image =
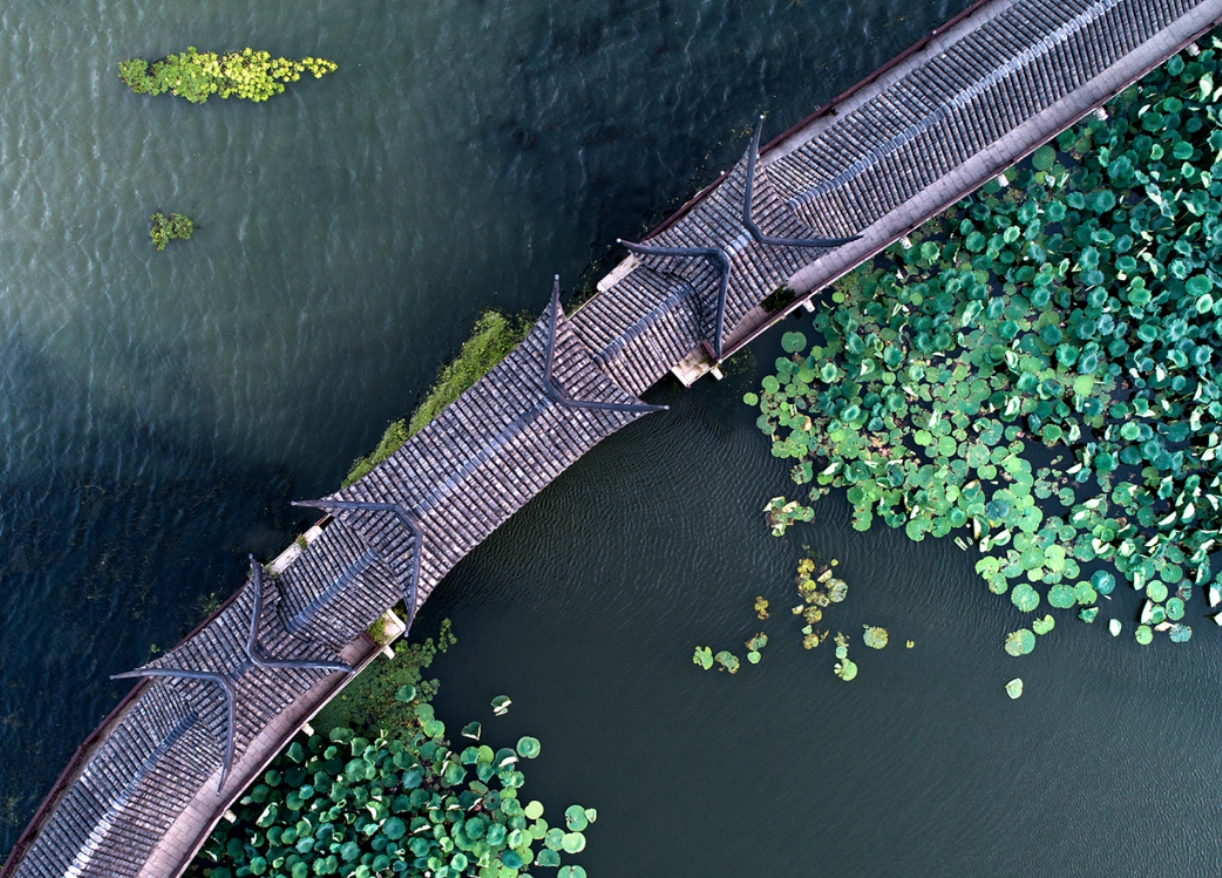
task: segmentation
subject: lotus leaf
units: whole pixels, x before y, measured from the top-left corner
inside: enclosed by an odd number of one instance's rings
[[[888,633],[886,629],[867,625],[863,635],[863,641],[866,646],[876,649],[882,649],[887,645],[888,639]]]
[[[491,705],[494,710],[494,714],[498,716],[506,714],[512,702],[507,696],[500,695],[492,699]]]
[[[544,849],[539,852],[535,859],[535,864],[543,868],[552,868],[559,867],[561,863],[559,855],[553,849]]]
[[[1062,609],[1074,607],[1077,602],[1075,588],[1062,584],[1053,585],[1049,591],[1048,598],[1049,602],[1053,607]]]
[[[835,663],[834,669],[834,673],[844,681],[850,681],[856,677],[857,673],[857,664],[846,658]]]
[[[573,854],[581,852],[585,847],[586,842],[584,834],[579,831],[572,831],[565,834],[562,841],[562,848],[566,853]]]
[[[522,857],[515,850],[506,850],[501,852],[500,859],[504,867],[510,870],[516,870],[522,867],[523,863]]]
[[[1008,682],[1005,687],[1006,693],[1012,700],[1020,697],[1023,692],[1023,682],[1021,678],[1015,678]]]
[[[416,690],[414,686],[410,685],[402,685],[396,691],[395,696],[396,700],[403,702],[412,702],[416,697]]]
[[[1156,603],[1160,603],[1166,599],[1168,595],[1168,590],[1165,584],[1159,580],[1155,579],[1150,581],[1146,587],[1146,593],[1150,600]]]
[[[1120,635],[1122,629],[1122,623],[1116,619],[1111,619],[1109,622],[1109,630],[1113,637]]]
[[[711,669],[713,665],[713,655],[710,647],[701,647],[697,646],[693,658],[693,662],[705,670]]]
[[[1007,653],[1015,657],[1028,654],[1034,650],[1036,640],[1034,633],[1026,628],[1022,628],[1007,635],[1005,641],[1005,649]]]
[[[1105,595],[1109,595],[1113,592],[1115,585],[1115,579],[1113,575],[1105,571],[1100,570],[1091,575],[1091,584],[1098,593]]]
[[[578,865],[566,865],[561,868],[558,873],[558,878],[587,878],[587,873],[585,869]]]
[[[527,759],[533,759],[537,757],[541,750],[540,742],[535,737],[525,736],[519,739],[516,747],[518,754]]]
[[[482,724],[478,722],[471,722],[464,726],[461,732],[462,736],[472,740],[479,741],[482,733]]]
[[[1055,626],[1055,620],[1050,614],[1046,614],[1043,618],[1039,619],[1033,620],[1032,625],[1032,629],[1035,634],[1041,636],[1050,632]]]
[[[1147,625],[1141,624],[1136,630],[1135,635],[1137,642],[1141,645],[1147,645],[1151,643],[1153,638],[1152,629]]]
[[[1187,642],[1192,637],[1192,631],[1190,627],[1180,623],[1176,623],[1171,628],[1169,637],[1172,642],[1179,643]]]
[[[1011,599],[1013,603],[1020,611],[1027,612],[1032,612],[1038,607],[1040,599],[1038,593],[1029,585],[1025,583],[1019,583],[1011,592]]]
[[[1178,597],[1171,597],[1166,604],[1166,618],[1176,623],[1183,618],[1185,611],[1185,606],[1183,600]]]
[[[721,670],[727,670],[732,674],[736,674],[740,666],[739,660],[730,652],[723,650],[714,655],[716,662],[721,665]]]
[[[565,809],[564,813],[566,826],[570,831],[579,832],[585,830],[589,821],[585,810],[582,806],[574,804]]]
[[[1084,607],[1080,609],[1078,615],[1081,620],[1088,623],[1093,623],[1098,615],[1100,609],[1096,606]]]
[[[803,351],[806,347],[807,341],[805,336],[800,332],[786,332],[782,338],[782,349],[790,353],[797,353]]]

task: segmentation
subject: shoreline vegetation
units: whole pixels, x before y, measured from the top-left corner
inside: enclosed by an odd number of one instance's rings
[[[340,487],[346,487],[362,478],[436,417],[447,406],[500,362],[527,336],[534,322],[527,314],[512,317],[497,309],[487,309],[479,315],[468,338],[455,358],[439,367],[434,383],[409,416],[392,422],[386,429],[377,446],[369,454],[356,459]]]
[[[171,212],[168,219],[163,213],[157,212],[150,216],[151,226],[149,234],[152,242],[158,251],[163,251],[170,240],[189,240],[192,236],[194,229],[194,223],[190,218],[183,214]]]
[[[1009,655],[1027,655],[1056,624],[1046,605],[1092,623],[1104,612],[1113,637],[1128,627],[1142,646],[1162,632],[1178,644],[1192,637],[1185,610],[1196,585],[1205,589],[1210,609],[1222,604],[1222,572],[1212,575],[1222,520],[1222,360],[1222,40],[1215,36],[1169,61],[1094,114],[836,284],[813,320],[813,340],[801,332],[785,332],[776,368],[744,402],[759,409],[758,428],[771,438],[774,456],[792,461],[791,477],[814,502],[834,488],[844,488],[860,532],[880,520],[915,540],[952,536],[960,547],[980,553],[975,568],[992,592],[1005,596],[1032,621],[1003,638]],[[774,535],[814,514],[803,501],[777,497],[765,509]],[[1104,610],[1118,581],[1129,582],[1137,597]],[[1016,698],[1023,685],[1016,678],[1006,691]]]
[[[214,94],[223,99],[232,97],[260,102],[285,91],[285,83],[298,81],[303,73],[310,72],[317,79],[338,69],[335,63],[324,59],[309,57],[298,60],[271,57],[270,52],[247,49],[219,54],[212,52],[199,53],[195,47],[190,47],[182,54],[171,54],[151,64],[144,59],[134,58],[119,63],[119,77],[136,94],[160,95],[166,92],[194,103],[204,103]]]

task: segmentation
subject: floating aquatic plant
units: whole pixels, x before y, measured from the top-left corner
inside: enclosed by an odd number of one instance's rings
[[[1021,628],[1006,636],[1004,646],[1007,653],[1014,656],[1026,655],[1033,651],[1036,641],[1035,635],[1030,629]]]
[[[888,644],[888,631],[884,628],[864,625],[865,630],[863,636],[863,643],[867,646],[876,649],[882,649]]]
[[[767,620],[770,616],[768,611],[769,601],[758,595],[755,602],[754,608],[757,615],[760,620]]]
[[[859,531],[879,520],[917,540],[950,535],[981,550],[977,571],[993,593],[1007,594],[1022,612],[1035,612],[1043,602],[1092,622],[1099,597],[1112,595],[1118,576],[1147,594],[1143,640],[1158,630],[1180,644],[1192,636],[1180,620],[1193,585],[1210,587],[1211,607],[1222,602],[1210,561],[1222,528],[1222,358],[1222,253],[1216,245],[1222,213],[1222,183],[1214,180],[1222,154],[1222,91],[1213,85],[1222,63],[1218,39],[1194,57],[1181,55],[1111,102],[1106,118],[1092,117],[1038,150],[1028,165],[1011,169],[935,221],[839,282],[807,332],[786,332],[775,370],[746,401],[760,409],[758,424],[813,503],[833,488],[845,488]],[[774,534],[814,515],[802,500],[777,496],[766,509]]]
[[[713,667],[713,655],[710,647],[702,647],[696,646],[692,661],[706,671]]]
[[[453,878],[469,875],[509,877],[533,863],[542,867],[561,867],[560,851],[577,854],[587,846],[584,831],[597,814],[576,804],[565,810],[566,833],[548,827],[542,804],[532,800],[523,807],[517,796],[523,780],[514,751],[480,746],[454,752],[444,738],[421,731],[407,739],[365,738],[338,727],[326,737],[315,734],[297,739],[235,805],[236,823],[221,822],[195,863],[216,878],[274,875],[296,878],[332,875],[366,878],[403,874]],[[523,736],[516,749],[528,759],[539,754],[539,741]],[[421,729],[434,721],[430,704],[414,701],[424,718]],[[565,866],[560,874],[580,875],[585,873]]]
[[[494,715],[499,716],[506,714],[512,702],[508,696],[500,695],[492,698],[491,705],[494,711]]]
[[[748,650],[747,659],[753,664],[757,664],[760,660],[760,651],[767,645],[768,639],[765,633],[761,632],[744,643]]]

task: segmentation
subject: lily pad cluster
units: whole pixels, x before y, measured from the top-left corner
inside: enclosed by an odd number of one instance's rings
[[[802,617],[806,624],[802,629],[804,649],[814,649],[828,637],[828,631],[814,628],[823,618],[825,609],[836,603],[843,602],[847,596],[848,586],[845,580],[833,576],[833,568],[839,563],[834,559],[827,563],[817,563],[813,558],[805,558],[798,563],[796,584],[802,603],[792,608],[792,613]]]
[[[857,676],[858,670],[857,665],[848,657],[849,637],[841,632],[837,632],[834,639],[836,644],[835,655],[837,660],[834,666],[834,675],[847,682],[852,680]]]
[[[518,762],[539,755],[539,740],[523,736],[515,749],[470,745],[459,751],[450,748],[443,723],[433,717],[431,704],[417,704],[422,729],[412,739],[364,738],[345,728],[334,729],[327,738],[317,734],[296,740],[236,805],[237,823],[223,823],[208,841],[195,866],[211,878],[240,878],[263,875],[300,877],[335,875],[352,878],[427,874],[439,878],[519,878],[527,867],[560,867],[562,853],[576,854],[585,848],[584,830],[597,813],[574,805],[565,811],[564,826],[550,826],[538,801],[521,802],[519,791],[525,781]]]
[[[759,407],[758,427],[772,439],[772,454],[793,461],[791,476],[815,501],[833,487],[846,489],[855,528],[865,531],[878,519],[917,540],[954,534],[961,546],[973,543],[984,555],[975,567],[990,588],[1030,614],[1047,605],[1093,622],[1118,578],[1145,592],[1139,643],[1164,630],[1174,642],[1186,642],[1192,632],[1181,620],[1193,585],[1211,585],[1211,560],[1222,525],[1222,356],[1222,39],[1201,52],[1176,57],[1088,119],[942,216],[841,281],[813,321],[813,333],[786,332],[775,370],[744,402]],[[775,534],[814,513],[800,502],[778,496],[768,503],[768,521]],[[1035,632],[1024,628],[1006,638],[1007,650],[1021,655],[1033,649]]]

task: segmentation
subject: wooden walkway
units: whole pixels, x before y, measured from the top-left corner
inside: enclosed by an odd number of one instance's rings
[[[818,290],[1048,139],[1222,19],[1222,0],[983,0],[946,28],[757,156],[754,146],[730,172],[664,226],[599,285],[601,292],[566,319],[554,292],[552,303],[519,347],[370,474],[342,491],[304,504],[327,511],[326,526],[312,529],[306,549],[290,548],[268,572],[255,564],[247,585],[177,647],[127,675],[141,681],[77,752],[0,871],[0,878],[75,876],[176,878],[232,802],[318,708],[378,652],[364,630],[401,600],[410,619],[456,563],[582,455],[619,428],[656,410],[638,396],[673,369],[688,383],[763,331],[774,320],[759,305],[783,283],[805,293]],[[861,233],[865,237],[834,250],[812,242]]]

